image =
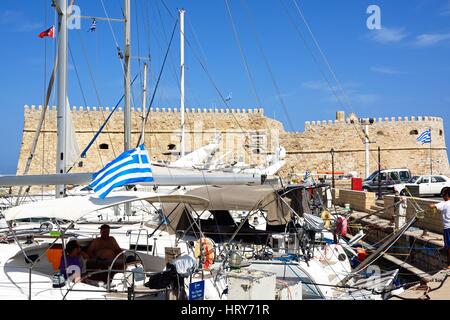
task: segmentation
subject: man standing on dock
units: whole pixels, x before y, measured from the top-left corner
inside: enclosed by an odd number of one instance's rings
[[[449,198],[450,188],[444,188],[441,194],[444,200],[437,204],[429,204],[430,208],[434,209],[435,208],[441,212],[443,217],[444,231],[443,235],[444,239],[444,247],[447,252],[447,265],[450,270],[450,203]]]

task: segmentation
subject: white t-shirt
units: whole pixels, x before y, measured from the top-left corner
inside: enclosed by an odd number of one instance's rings
[[[450,229],[450,200],[448,201],[444,201],[437,204],[436,203],[436,208],[440,211],[443,217],[444,229]]]

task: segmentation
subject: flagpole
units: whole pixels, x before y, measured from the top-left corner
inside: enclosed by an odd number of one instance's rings
[[[144,72],[143,87],[143,91],[142,96],[143,94],[142,103],[142,121],[141,136],[142,144],[145,144],[145,117],[146,113],[147,93],[147,63],[144,63]]]
[[[433,165],[432,161],[433,163],[432,156],[432,142],[431,127],[429,128],[430,132],[430,175],[433,175]]]

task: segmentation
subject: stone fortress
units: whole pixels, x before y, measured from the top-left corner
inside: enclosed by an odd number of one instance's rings
[[[356,172],[364,178],[365,166],[365,149],[363,127],[354,115],[347,116],[342,112],[337,112],[336,120],[306,122],[304,132],[286,132],[281,122],[265,116],[263,109],[221,109],[187,108],[185,116],[186,128],[186,150],[191,151],[210,142],[218,132],[222,137],[219,155],[227,162],[242,161],[251,164],[262,164],[267,154],[273,153],[279,144],[286,148],[286,164],[279,174],[283,177],[288,177],[293,174],[301,175],[308,170],[314,173],[331,171],[331,148],[335,150],[335,171]],[[432,130],[432,142],[433,174],[450,174],[445,138],[443,118],[419,116],[413,117],[379,118],[372,120],[369,126],[370,152],[370,172],[377,170],[377,149],[381,146],[381,160],[383,168],[408,167],[415,176],[430,173],[430,145],[418,143],[416,139],[420,133],[429,128]],[[176,108],[153,108],[145,128],[145,145],[153,161],[171,161],[176,159],[167,149],[179,150],[180,142],[180,111]],[[94,172],[123,152],[123,110],[119,108],[113,116],[85,157],[75,162],[71,172]],[[56,107],[47,109],[46,117],[29,174],[42,174],[55,173],[56,139]],[[110,112],[110,108],[82,107],[73,107],[72,117],[80,152],[87,145]],[[22,142],[17,169],[17,175],[23,173],[42,110],[42,106],[25,106]],[[136,145],[142,126],[142,111],[136,108],[132,113],[132,144]]]

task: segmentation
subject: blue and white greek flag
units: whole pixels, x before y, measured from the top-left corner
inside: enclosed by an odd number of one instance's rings
[[[143,145],[138,147],[138,148],[124,152],[114,160],[106,165],[103,169],[93,175],[93,180],[89,186],[94,190],[96,196],[102,199],[106,197],[114,188],[120,187],[128,184],[132,184],[140,182],[153,182],[153,177],[151,167],[150,168],[149,156]]]
[[[429,129],[425,131],[415,140],[418,142],[422,142],[422,144],[431,143],[431,129]]]
[[[94,18],[93,17],[92,22],[90,28],[88,31],[88,32],[92,32],[96,31],[96,19]]]
[[[306,181],[310,179],[311,179],[312,176],[310,171],[306,171],[304,177],[304,181]]]

